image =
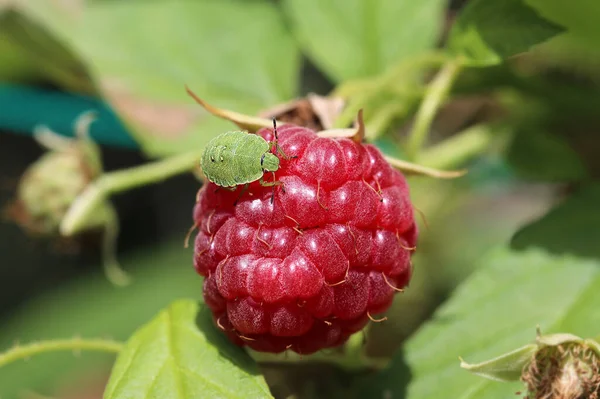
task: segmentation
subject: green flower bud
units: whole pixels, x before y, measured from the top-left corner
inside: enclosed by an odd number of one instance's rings
[[[35,133],[39,142],[50,150],[28,168],[23,175],[18,186],[15,200],[10,213],[15,221],[30,233],[48,236],[58,236],[60,222],[75,199],[89,183],[102,173],[99,148],[87,138],[87,128],[93,120],[93,114],[86,113],[79,117],[76,123],[77,138],[71,139],[61,136],[44,127],[38,128]],[[93,220],[88,229],[96,228],[103,225],[102,220]]]
[[[116,213],[111,203],[105,200],[98,204],[91,215],[73,232],[61,234],[60,226],[67,213],[75,201],[92,181],[103,173],[99,148],[88,138],[88,129],[94,118],[94,113],[87,112],[81,115],[75,123],[76,137],[72,139],[57,134],[45,127],[36,128],[35,137],[49,151],[29,167],[22,176],[18,186],[15,199],[8,210],[9,216],[14,220],[27,232],[48,237],[70,237],[93,230],[103,230],[103,255],[106,274],[110,281],[118,285],[126,285],[130,279],[120,268],[115,256],[115,245],[119,227]]]

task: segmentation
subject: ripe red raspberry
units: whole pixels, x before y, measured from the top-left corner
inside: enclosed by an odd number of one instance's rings
[[[291,160],[282,159],[276,176],[285,186],[276,188],[272,204],[272,189],[253,182],[240,197],[242,186],[232,192],[208,182],[199,192],[194,212],[195,225],[200,229],[195,241],[195,269],[204,277],[204,301],[212,309],[215,322],[235,343],[266,352],[279,352],[290,349],[303,355],[344,343],[350,335],[362,329],[372,315],[388,310],[396,291],[407,285],[411,274],[410,258],[417,236],[408,187],[403,176],[389,165],[375,146],[358,144],[349,139],[321,138],[309,129],[287,125],[278,128],[279,144]],[[272,129],[262,129],[257,133],[269,141],[273,139]]]

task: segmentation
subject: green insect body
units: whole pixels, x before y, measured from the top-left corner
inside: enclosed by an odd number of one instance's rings
[[[276,172],[279,168],[279,158],[269,151],[273,145],[261,137],[244,131],[230,131],[213,138],[208,144],[201,158],[201,167],[208,180],[221,187],[233,187],[253,182],[259,179],[262,185],[278,184],[280,182],[263,182],[262,177],[265,172]]]

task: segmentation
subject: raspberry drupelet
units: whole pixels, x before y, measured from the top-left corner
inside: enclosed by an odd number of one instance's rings
[[[198,193],[194,214],[195,225],[199,230],[195,240],[194,264],[197,272],[204,276],[204,300],[212,310],[215,323],[236,343],[263,352],[280,352],[289,349],[301,354],[309,354],[325,348],[341,345],[354,333],[362,329],[373,316],[388,310],[395,294],[408,284],[411,274],[411,256],[416,244],[417,232],[407,184],[402,174],[390,166],[376,147],[346,139],[322,138],[310,129],[289,125],[278,127],[279,144],[287,156],[296,158],[282,161],[275,178],[284,183],[274,191],[254,181],[243,193],[241,185],[234,191],[220,188],[211,183],[205,184]],[[256,133],[269,141],[273,140],[273,130],[265,128]]]

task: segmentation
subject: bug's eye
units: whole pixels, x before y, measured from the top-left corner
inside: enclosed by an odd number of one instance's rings
[[[221,156],[220,159],[221,163],[222,162],[224,161],[224,157]]]
[[[213,156],[211,156],[211,162],[215,162],[215,160]]]

